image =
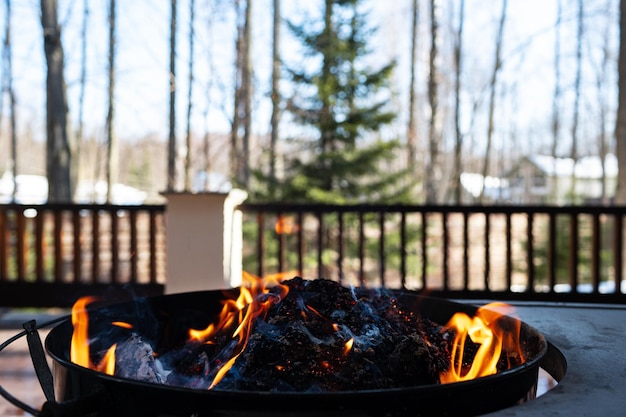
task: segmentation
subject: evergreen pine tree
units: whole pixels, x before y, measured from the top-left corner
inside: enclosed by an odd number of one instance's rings
[[[284,175],[277,189],[280,194],[271,197],[291,202],[355,203],[360,202],[395,202],[407,199],[408,189],[399,186],[404,173],[392,168],[400,142],[374,139],[380,128],[392,122],[396,115],[387,109],[390,79],[395,63],[391,62],[378,69],[371,69],[363,63],[369,52],[368,41],[376,30],[367,26],[367,13],[363,12],[363,0],[325,0],[323,23],[296,25],[288,21],[289,29],[303,44],[307,56],[320,59],[318,68],[286,69],[297,91],[287,102],[286,109],[295,123],[316,134],[310,139],[291,139],[298,151],[285,158]]]

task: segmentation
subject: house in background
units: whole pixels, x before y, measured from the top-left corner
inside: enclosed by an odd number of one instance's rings
[[[23,175],[21,174],[16,176],[17,191],[13,200],[14,183],[12,174],[5,172],[0,179],[0,204],[15,202],[21,204],[46,204],[48,195],[48,182],[46,176],[34,175]],[[74,200],[77,203],[89,204],[92,203],[102,204],[106,202],[107,192],[107,184],[103,181],[96,182],[80,182],[77,187]],[[143,204],[147,197],[147,193],[133,187],[123,184],[115,183],[112,187],[112,204],[129,205],[134,205]]]
[[[553,204],[557,205],[578,204],[596,204],[613,198],[617,184],[618,168],[617,157],[613,154],[607,154],[603,162],[599,156],[588,156],[579,158],[575,164],[572,158],[556,158],[545,155],[534,155],[522,158],[517,165],[504,176],[508,181],[508,195],[512,204]]]
[[[590,156],[579,158],[575,164],[572,158],[556,158],[545,155],[534,155],[521,158],[510,170],[500,177],[489,176],[485,178],[480,174],[466,172],[461,174],[461,183],[466,194],[472,199],[478,198],[482,192],[485,200],[490,203],[505,204],[550,205],[585,204],[599,204],[605,201],[610,201],[614,196],[617,184],[618,164],[616,156],[608,153],[603,162],[599,156]]]
[[[473,199],[478,199],[482,193],[486,201],[497,203],[506,203],[510,202],[510,193],[508,180],[504,178],[491,176],[483,177],[481,174],[465,172],[461,174],[461,184],[466,194],[470,196]]]

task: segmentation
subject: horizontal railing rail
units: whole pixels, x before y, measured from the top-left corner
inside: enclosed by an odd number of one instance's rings
[[[535,301],[626,302],[623,259],[624,245],[624,207],[574,206],[567,207],[535,206],[328,205],[312,204],[247,204],[240,205],[244,218],[244,269],[261,276],[271,273],[294,273],[311,277],[324,277],[349,284],[420,290],[436,295],[464,298],[492,298]]]
[[[0,305],[16,307],[23,306],[48,306],[63,307],[71,305],[79,296],[101,294],[123,288],[141,295],[150,295],[162,293],[165,279],[164,205],[124,205],[52,204],[39,205],[5,204],[0,206]]]

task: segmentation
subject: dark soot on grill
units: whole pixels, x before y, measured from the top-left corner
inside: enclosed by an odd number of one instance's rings
[[[394,297],[383,290],[356,291],[326,279],[308,280],[297,277],[282,283],[290,288],[288,294],[270,308],[266,315],[258,317],[253,326],[247,345],[232,367],[213,389],[220,390],[315,392],[394,388],[439,383],[439,373],[448,369],[450,356],[448,343],[454,336],[448,331],[444,331],[440,325],[402,308]],[[184,347],[160,356],[159,360],[166,371],[165,384],[194,388],[208,388],[220,366],[233,356],[236,344],[231,331],[217,336],[211,343],[187,343]]]

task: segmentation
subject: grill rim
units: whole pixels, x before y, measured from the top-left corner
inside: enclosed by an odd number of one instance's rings
[[[209,404],[213,412],[224,409],[228,411],[253,412],[262,403],[265,411],[287,412],[312,406],[316,411],[349,410],[363,412],[390,412],[394,415],[414,414],[416,406],[432,415],[439,413],[473,415],[499,410],[515,404],[533,389],[531,379],[536,385],[538,370],[548,351],[554,347],[549,344],[542,333],[522,321],[522,330],[538,339],[538,354],[521,365],[497,374],[471,380],[449,384],[436,384],[386,389],[325,392],[274,392],[219,390],[202,390],[150,383],[108,375],[79,366],[69,361],[69,344],[72,326],[69,317],[52,328],[45,341],[45,348],[52,360],[55,372],[55,386],[59,402],[79,400],[100,390],[106,392],[102,396],[114,400],[125,395],[126,390],[133,391],[136,395],[152,397],[167,397],[179,403],[192,403],[191,407],[184,410],[179,407],[171,412],[197,413],[198,406]],[[410,290],[387,290],[395,295],[404,307],[416,310],[427,317],[438,316],[436,321],[442,323],[446,316],[461,311],[471,315],[475,313],[478,307],[445,299],[430,297]],[[222,298],[225,291],[232,294],[234,290],[212,290],[165,295],[139,300],[157,308],[161,305],[201,298]],[[475,398],[462,406],[451,400],[476,391],[483,392],[488,388],[496,393],[483,401]],[[511,394],[504,388],[506,399],[502,398],[502,388],[512,380],[518,382],[525,377],[524,389],[516,391],[514,400],[510,400]],[[97,308],[113,308],[136,303],[136,300]],[[432,398],[427,404],[415,400],[415,396],[422,400]],[[430,403],[441,401],[444,407],[437,407]],[[126,409],[128,404],[121,400],[121,406]],[[77,384],[86,384],[81,388],[76,389]],[[107,404],[108,399],[96,402]],[[68,392],[67,385],[75,387]]]

